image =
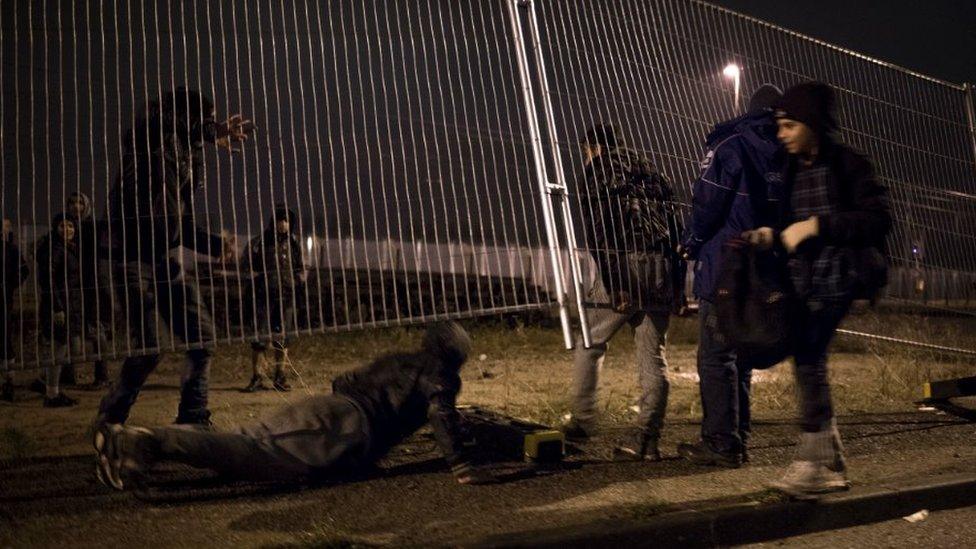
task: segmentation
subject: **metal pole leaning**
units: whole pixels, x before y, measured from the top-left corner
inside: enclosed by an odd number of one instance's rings
[[[967,117],[967,123],[969,130],[973,152],[974,171],[976,171],[976,96],[974,96],[974,85],[970,83],[964,84],[966,113]]]
[[[518,63],[523,98],[539,189],[542,202],[542,210],[551,260],[560,319],[566,348],[572,350],[573,342],[568,311],[566,304],[565,279],[559,249],[558,234],[555,227],[554,216],[539,126],[534,103],[534,95],[531,80],[531,74],[521,26],[522,22],[518,10],[520,0],[509,0],[507,4],[512,30],[512,37]]]
[[[568,199],[568,188],[559,148],[553,106],[548,84],[546,68],[541,49],[540,36],[536,12],[531,1],[526,2],[529,9],[530,21],[531,44],[538,72],[545,119],[549,134],[554,164],[555,184],[549,184],[548,189],[559,201],[562,213],[574,290],[581,326],[583,346],[587,348],[591,347],[591,340],[587,316],[584,305],[584,294],[581,265],[578,257],[575,230]]]

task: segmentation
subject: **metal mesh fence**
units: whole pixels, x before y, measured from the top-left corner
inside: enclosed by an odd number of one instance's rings
[[[784,87],[804,80],[821,79],[838,90],[844,139],[870,156],[891,193],[896,225],[888,244],[893,266],[889,296],[961,308],[976,298],[976,191],[971,104],[965,88],[911,73],[698,1],[678,0],[449,1],[445,0],[232,2],[3,0],[0,18],[0,180],[0,209],[10,228],[4,232],[4,356],[23,368],[227,342],[551,307],[595,276],[584,222],[578,141],[595,122],[612,122],[628,145],[649,159],[674,185],[683,212],[699,169],[703,138],[712,125],[743,110],[743,97],[765,81]],[[178,90],[181,86],[213,101],[218,121],[238,112],[257,126],[234,154],[208,143],[207,103]],[[66,246],[51,218],[65,210],[77,236]],[[738,92],[721,70],[732,62],[739,67]],[[85,194],[88,208],[71,196]]]
[[[22,259],[27,271],[4,280],[8,298],[5,355],[25,366],[187,348],[222,341],[248,341],[304,332],[395,324],[544,307],[555,299],[538,183],[534,175],[507,15],[502,2],[391,1],[387,2],[196,2],[91,0],[82,2],[4,1],[2,23],[2,211],[14,229],[4,245],[6,267]],[[193,91],[213,100],[218,120],[239,112],[257,127],[232,155],[195,135],[197,120],[207,118]],[[68,208],[74,192],[90,198],[90,209],[74,222],[76,239],[60,239],[51,218]],[[277,232],[277,220],[291,221],[286,232]]]
[[[570,205],[577,220],[594,218],[579,149],[579,140],[594,124],[611,123],[624,144],[652,162],[674,185],[685,214],[689,208],[691,185],[700,172],[704,138],[715,124],[743,113],[750,93],[766,82],[785,88],[804,81],[820,79],[837,91],[842,140],[867,154],[874,162],[879,179],[889,189],[895,225],[887,244],[892,266],[887,294],[890,299],[934,302],[955,308],[968,307],[976,296],[976,201],[976,171],[971,113],[971,91],[967,87],[934,80],[702,2],[682,0],[614,0],[596,3],[579,0],[533,2],[556,115],[554,131],[567,172]],[[579,229],[579,251],[586,260],[599,251]],[[732,75],[722,70],[734,66]]]

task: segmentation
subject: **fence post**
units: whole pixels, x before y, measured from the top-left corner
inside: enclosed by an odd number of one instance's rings
[[[568,311],[563,268],[559,250],[558,233],[556,229],[549,184],[535,104],[531,73],[522,30],[522,23],[519,11],[520,0],[509,0],[507,4],[511,26],[513,43],[516,54],[527,121],[543,213],[559,313],[566,349],[573,349],[573,342]]]
[[[555,183],[548,185],[550,191],[560,203],[571,272],[573,280],[573,288],[581,326],[583,345],[587,348],[591,347],[591,342],[587,315],[584,305],[585,300],[581,266],[577,250],[574,224],[569,204],[568,188],[559,147],[553,106],[548,84],[545,61],[542,54],[537,15],[532,2],[526,2],[529,10],[531,42],[539,78],[545,121],[549,135],[554,165]]]

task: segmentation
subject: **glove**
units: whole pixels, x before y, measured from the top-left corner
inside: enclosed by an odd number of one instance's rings
[[[761,250],[767,250],[771,248],[774,240],[773,233],[773,229],[769,227],[761,227],[757,229],[743,232],[740,236],[753,246]]]
[[[782,242],[784,246],[789,253],[794,253],[797,247],[803,242],[810,238],[818,236],[819,232],[819,223],[817,217],[811,217],[806,220],[798,222],[792,224],[783,231],[780,236]]]

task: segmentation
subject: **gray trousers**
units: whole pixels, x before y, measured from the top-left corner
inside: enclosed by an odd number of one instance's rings
[[[589,293],[587,312],[592,346],[588,349],[584,348],[581,338],[577,338],[574,359],[572,394],[572,413],[577,422],[587,427],[595,423],[599,372],[608,348],[608,342],[624,325],[630,325],[634,331],[637,373],[641,391],[639,402],[638,426],[646,437],[657,439],[662,428],[668,400],[669,384],[666,373],[667,365],[665,356],[666,336],[670,318],[670,310],[645,310],[637,309],[620,312],[613,309],[604,286],[598,278]]]
[[[307,398],[280,408],[258,421],[237,427],[226,432],[216,432],[175,427],[151,429],[154,447],[151,451],[155,460],[177,462],[200,468],[213,470],[235,479],[252,480],[288,481],[320,477],[365,466],[370,437],[367,421],[360,407],[345,396],[331,394]]]

